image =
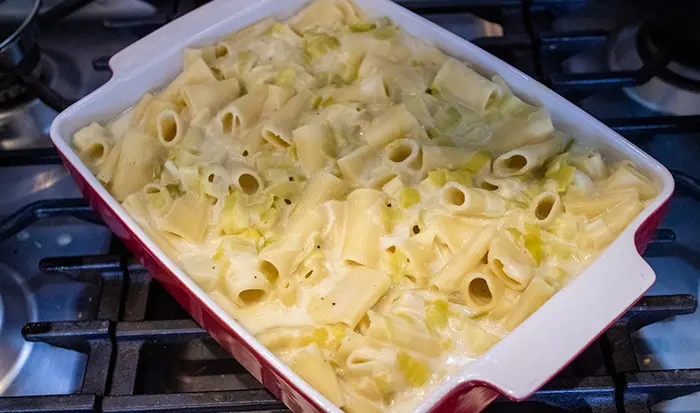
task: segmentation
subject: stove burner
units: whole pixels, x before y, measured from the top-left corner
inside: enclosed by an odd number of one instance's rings
[[[12,76],[8,75],[0,77],[0,109],[13,107],[26,102],[34,98],[34,95],[27,86],[22,83]]]
[[[25,104],[37,98],[36,92],[29,86],[16,77],[8,74],[0,74],[0,114],[7,110],[15,108]],[[54,88],[56,81],[57,64],[51,56],[42,55],[36,67],[33,72],[40,82]]]
[[[623,89],[628,96],[649,109],[674,115],[700,115],[700,58],[697,52],[699,46],[689,40],[674,36],[652,24],[642,24],[623,28],[612,40],[607,61],[611,69],[617,71],[635,71],[652,61],[660,59],[669,61],[666,65],[657,69],[652,79],[642,85]]]
[[[27,288],[18,276],[8,267],[0,262],[0,394],[2,394],[13,381],[23,366],[32,349],[32,344],[25,341],[21,333],[22,327],[28,322],[35,321],[37,312],[36,303]]]
[[[660,70],[658,76],[667,81],[689,90],[700,92],[700,57],[697,51],[700,46],[700,42],[694,42],[671,34],[651,24],[640,26],[637,39],[637,49],[643,61],[647,64],[660,54],[664,53],[671,58],[670,64]]]

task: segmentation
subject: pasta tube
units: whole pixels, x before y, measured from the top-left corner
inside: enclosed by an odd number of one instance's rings
[[[232,163],[230,168],[231,174],[231,181],[234,188],[248,195],[252,195],[258,193],[264,186],[262,179],[253,169],[242,163],[236,162]]]
[[[226,134],[237,134],[239,130],[246,130],[252,127],[258,120],[262,111],[267,95],[268,89],[264,86],[260,86],[254,88],[245,95],[239,98],[221,110],[217,116],[217,121],[221,131]]]
[[[473,316],[478,316],[487,313],[499,305],[504,296],[504,284],[493,274],[487,270],[474,272],[466,276],[462,285],[461,291],[463,300],[471,312]]]
[[[356,84],[333,90],[329,97],[337,101],[346,101],[366,103],[368,104],[375,103],[387,102],[389,98],[384,82],[383,77],[378,75],[374,75],[358,81]]]
[[[427,285],[432,275],[430,264],[437,258],[435,252],[431,249],[425,247],[413,239],[409,239],[401,244],[401,251],[405,253],[408,263],[404,271],[405,276],[413,280],[417,287],[423,287]]]
[[[321,171],[312,177],[309,183],[301,197],[292,211],[290,215],[289,221],[293,222],[300,217],[304,216],[317,206],[327,201],[340,198],[346,193],[348,189],[347,184],[340,179],[329,173]]]
[[[270,119],[264,122],[261,131],[263,139],[274,146],[282,148],[288,147],[292,141],[292,135],[293,131],[296,127],[300,113],[310,107],[313,94],[308,91],[304,91],[291,98],[279,111],[270,115]]]
[[[352,330],[348,330],[344,337],[343,337],[336,353],[334,356],[334,360],[341,365],[345,365],[350,355],[356,350],[368,347],[379,347],[365,336],[359,334]]]
[[[338,379],[332,367],[328,364],[320,350],[316,344],[312,343],[293,356],[289,363],[290,368],[302,378],[321,393],[325,397],[337,406],[341,407],[345,405],[345,398]]]
[[[158,184],[150,183],[143,188],[144,198],[149,208],[159,214],[162,214],[170,210],[173,204],[172,196],[165,186]]]
[[[489,247],[495,235],[495,229],[487,227],[473,235],[471,239],[463,244],[444,266],[440,269],[436,277],[432,280],[431,284],[437,287],[438,290],[450,293],[458,290],[465,275],[480,263],[489,250]]]
[[[468,188],[456,182],[449,182],[442,188],[440,199],[441,204],[451,212],[458,215],[473,216],[496,217],[504,215],[506,211],[506,204],[504,199],[497,194],[486,190],[473,188]]]
[[[224,283],[229,296],[235,305],[241,307],[256,303],[267,293],[271,291],[273,285],[278,279],[268,277],[257,269],[257,258],[253,255],[236,254],[233,262],[228,268],[228,270],[224,277]]]
[[[292,136],[297,149],[297,154],[304,170],[308,175],[312,175],[316,172],[325,169],[334,158],[334,145],[327,126],[323,124],[307,124],[293,131]]]
[[[139,128],[146,113],[147,109],[150,105],[154,98],[154,94],[146,93],[133,107],[129,112],[130,121],[129,128]]]
[[[366,398],[358,394],[353,391],[346,390],[345,399],[346,397],[346,405],[344,408],[347,412],[352,413],[382,413],[384,410],[382,405],[380,401],[373,401]]]
[[[521,295],[508,317],[504,320],[503,325],[506,330],[511,331],[514,329],[538,309],[550,298],[554,295],[555,291],[549,284],[539,277],[535,277]]]
[[[584,248],[590,249],[595,248],[599,249],[608,245],[639,213],[643,208],[643,204],[637,199],[632,199],[616,206],[615,208],[609,209],[597,217],[596,219],[585,226],[583,234],[579,234],[579,244]]]
[[[176,103],[180,95],[182,87],[187,85],[213,83],[217,81],[216,77],[203,59],[199,58],[192,61],[186,70],[179,75],[161,92],[157,95],[157,99],[173,103]]]
[[[378,150],[395,140],[405,136],[410,132],[419,126],[417,121],[410,113],[402,103],[387,110],[378,117],[372,121],[364,132],[365,138],[371,148]]]
[[[157,140],[150,136],[135,132],[130,132],[124,135],[123,140],[121,153],[115,169],[111,190],[116,199],[120,201],[124,200],[129,195],[141,189],[152,180],[157,165],[159,161],[164,155],[163,148]]]
[[[541,141],[551,135],[554,131],[554,129],[550,115],[545,109],[540,109],[521,117],[512,117],[494,130],[489,146],[494,152],[501,153],[507,152],[523,146],[535,143]]]
[[[183,120],[178,113],[171,109],[167,109],[159,113],[159,114],[156,120],[156,130],[158,139],[163,146],[168,147],[173,147],[182,141],[186,131],[186,127]]]
[[[363,182],[368,171],[372,171],[376,165],[378,157],[375,151],[369,146],[365,145],[356,149],[348,154],[337,160],[338,166],[344,177],[353,183],[361,183]]]
[[[109,131],[97,123],[93,123],[75,133],[73,141],[80,154],[80,156],[92,169],[97,170],[107,160],[114,145],[114,141]]]
[[[502,233],[495,238],[488,253],[488,265],[490,269],[504,284],[508,288],[514,290],[522,290],[526,288],[534,276],[535,268],[536,264],[526,251],[515,243],[511,238],[510,234],[506,233]]]
[[[479,228],[475,225],[468,223],[462,218],[449,215],[442,215],[434,214],[425,217],[426,224],[436,233],[438,238],[444,242],[454,254],[464,242],[470,239]]]
[[[302,11],[290,19],[290,23],[297,32],[304,32],[315,27],[322,26],[332,26],[345,21],[345,16],[341,10],[337,7],[337,3],[332,0],[322,0],[313,3]]]
[[[354,329],[365,314],[391,286],[390,277],[379,271],[364,267],[358,266],[349,269],[344,277],[324,296],[314,301],[309,309],[314,320],[319,323],[328,324],[342,322]]]
[[[501,177],[505,177],[521,175],[531,171],[540,166],[548,159],[560,152],[566,143],[560,135],[553,135],[552,137],[537,143],[528,145],[505,153],[496,158],[493,163],[493,171],[496,176]]]
[[[304,215],[304,219],[296,223],[289,223],[286,230],[290,236],[274,242],[265,247],[259,254],[260,259],[259,266],[260,271],[269,279],[288,278],[300,263],[302,259],[306,257],[311,249],[315,245],[315,238],[318,234],[323,224],[323,217],[314,211],[310,211]]]
[[[316,329],[312,326],[301,326],[297,327],[274,327],[263,331],[255,335],[256,339],[267,348],[274,352],[281,350],[285,350],[297,347],[302,347],[308,344],[308,338],[312,336]]]
[[[270,30],[271,28],[276,22],[273,18],[267,18],[251,24],[227,36],[215,46],[215,53],[217,57],[222,57],[234,55],[236,54],[237,50],[236,46],[243,45]]]
[[[169,212],[164,216],[164,221],[161,229],[181,237],[189,242],[198,243],[202,241],[208,226],[208,219],[210,206],[206,198],[191,194],[187,194],[174,201],[173,205]]]
[[[220,269],[218,264],[209,257],[202,254],[194,254],[180,258],[179,262],[187,274],[204,290],[209,292],[216,289],[219,284],[220,279],[219,274]]]
[[[485,353],[499,341],[500,338],[482,329],[475,321],[467,319],[468,320],[464,320],[463,335],[465,342],[465,349],[468,355],[471,357],[477,358],[481,356]]]
[[[433,81],[432,87],[441,94],[457,101],[464,106],[478,113],[483,114],[491,103],[495,100],[499,93],[498,86],[461,62],[453,58],[448,58],[445,62]]]
[[[396,366],[396,351],[388,348],[376,348],[365,346],[356,349],[349,354],[346,361],[347,368],[352,375],[375,375],[392,373]]]
[[[193,114],[200,114],[207,110],[211,113],[217,113],[227,102],[231,102],[239,96],[241,88],[237,79],[233,78],[207,84],[187,85],[181,89],[181,96],[186,105],[191,109]]]
[[[177,112],[179,112],[180,107],[174,103],[154,98],[148,104],[145,108],[139,124],[138,129],[149,135],[158,138],[158,117],[163,111],[170,110]]]
[[[367,336],[376,338],[381,341],[386,341],[399,347],[415,351],[424,355],[432,357],[439,356],[442,352],[439,340],[431,336],[428,330],[424,324],[415,323],[401,317],[395,316],[382,316],[378,314],[372,314],[370,318],[371,322],[370,326],[367,331]]]
[[[588,218],[593,218],[612,208],[622,204],[636,203],[639,199],[639,194],[636,189],[628,188],[606,193],[593,197],[565,196],[563,200],[565,212],[572,214],[580,214],[584,215]]]
[[[348,196],[345,237],[341,254],[342,258],[347,262],[374,268],[378,267],[380,256],[380,237],[384,231],[381,219],[381,210],[383,195],[380,191],[362,188],[351,192]]]
[[[295,93],[294,89],[279,86],[275,85],[267,85],[268,91],[268,96],[266,100],[263,109],[263,113],[272,112],[280,110],[294,95]]]
[[[187,70],[200,59],[204,60],[205,63],[210,66],[214,63],[217,57],[216,54],[216,50],[215,46],[207,46],[200,48],[188,48],[184,50],[183,54],[184,70]]]
[[[433,170],[441,168],[454,169],[459,169],[469,162],[474,151],[467,148],[443,146],[423,145],[422,150],[423,155],[422,170],[426,173]]]
[[[406,171],[412,171],[420,170],[422,166],[422,151],[420,146],[415,140],[407,139],[399,139],[388,144],[385,149],[385,162],[391,166],[393,170]]]
[[[621,163],[617,169],[609,176],[602,186],[602,192],[608,192],[630,188],[637,190],[641,200],[651,199],[657,195],[658,191],[654,184],[646,177],[639,172],[634,166],[627,163]]]
[[[480,175],[475,178],[475,187],[481,189],[493,192],[499,195],[504,199],[515,200],[519,199],[522,193],[526,191],[527,185],[517,178],[499,178],[489,175]]]
[[[596,180],[600,180],[605,179],[608,175],[608,168],[603,159],[601,154],[595,151],[591,151],[579,156],[572,156],[570,160],[573,165],[583,171],[593,179]]]
[[[112,148],[109,153],[109,154],[99,166],[98,164],[99,170],[96,176],[99,180],[105,184],[109,184],[112,182],[114,175],[121,153],[121,149],[123,144],[123,140],[119,140]]]
[[[202,169],[200,186],[204,193],[217,199],[222,200],[229,194],[232,183],[231,175],[227,169],[219,165],[208,165]]]
[[[545,191],[535,197],[531,203],[530,208],[538,224],[545,226],[549,226],[553,224],[557,218],[563,211],[563,205],[558,193],[551,191]]]

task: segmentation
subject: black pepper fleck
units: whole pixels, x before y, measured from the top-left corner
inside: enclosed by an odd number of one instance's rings
[[[243,150],[242,156],[247,157],[249,153],[248,152],[246,149],[244,152]]]
[[[331,304],[334,306],[337,304],[334,302]]]
[[[294,180],[294,178],[290,176],[289,179],[290,182],[293,182]]]
[[[287,205],[291,205],[292,203],[292,201],[288,199],[284,199],[284,201]]]

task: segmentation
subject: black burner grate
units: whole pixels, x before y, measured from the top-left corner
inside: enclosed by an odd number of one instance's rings
[[[8,108],[26,101],[32,98],[33,94],[29,90],[22,82],[13,76],[0,73],[0,109],[4,108]]]
[[[47,258],[39,265],[45,273],[60,273],[81,282],[101,285],[101,295],[95,320],[34,323],[26,325],[22,333],[28,341],[41,342],[87,354],[88,360],[81,389],[77,394],[46,396],[0,398],[0,412],[110,412],[114,413],[203,411],[210,412],[283,411],[285,406],[267,391],[201,329],[118,243],[111,255]],[[498,399],[487,412],[601,412],[634,413],[650,412],[652,405],[661,401],[700,391],[700,369],[660,371],[642,371],[636,358],[631,334],[645,325],[697,310],[697,299],[689,294],[645,297],[546,386],[522,404]],[[553,63],[607,41],[609,33],[599,31],[549,32],[536,29],[543,15],[562,13],[584,4],[589,0],[395,0],[401,4],[428,17],[441,14],[472,13],[503,25],[507,29],[503,37],[478,39],[474,42],[572,99],[605,89],[637,85],[654,75],[655,64],[633,72],[599,72],[580,74],[565,74]],[[41,201],[28,205],[0,223],[0,240],[7,239],[38,220],[69,216],[100,223],[83,199]],[[642,139],[659,134],[700,134],[700,115],[601,119],[607,124],[629,138]],[[0,151],[0,166],[6,167],[58,163],[60,159],[54,149]],[[180,1],[164,15],[145,21],[108,22],[109,28],[147,33],[172,19],[179,12],[203,1]],[[683,172],[674,171],[678,195],[700,199],[700,182]],[[669,229],[658,229],[650,245],[647,254],[666,254],[675,243],[675,234]],[[108,57],[97,57],[93,63],[94,70],[108,70]]]

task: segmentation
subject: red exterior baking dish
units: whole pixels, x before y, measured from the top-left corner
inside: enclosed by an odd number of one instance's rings
[[[453,34],[387,0],[355,0],[370,15],[387,16],[410,33],[438,46],[449,54],[471,62],[485,74],[500,74],[519,96],[548,108],[558,129],[602,153],[609,160],[630,159],[658,185],[661,192],[600,256],[595,262],[522,324],[477,360],[465,367],[424,398],[417,412],[479,412],[500,394],[515,400],[525,399],[564,367],[642,296],[655,280],[655,274],[640,255],[660,221],[674,186],[670,173],[659,163],[580,109],[511,66]],[[205,293],[153,242],[91,173],[70,145],[74,133],[91,122],[112,119],[136,102],[145,93],[164,86],[182,70],[181,52],[186,47],[207,45],[226,34],[268,16],[286,17],[306,4],[307,0],[272,1],[218,0],[204,6],[158,30],[119,53],[110,62],[114,75],[109,82],[59,115],[51,127],[51,136],[67,167],[90,204],[138,258],[192,316],[203,327],[247,369],[291,409],[297,412],[341,412],[337,408],[301,379],[248,333]]]

